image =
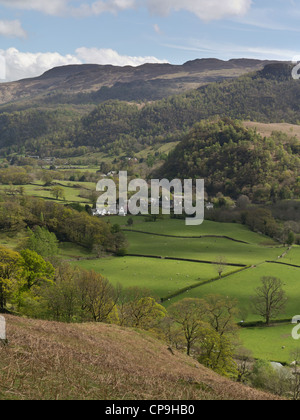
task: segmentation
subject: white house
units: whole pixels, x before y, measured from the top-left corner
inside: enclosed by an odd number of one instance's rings
[[[209,202],[209,203],[206,204],[206,209],[209,210],[213,210],[214,208],[214,204]]]

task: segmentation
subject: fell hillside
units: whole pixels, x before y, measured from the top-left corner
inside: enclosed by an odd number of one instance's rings
[[[200,365],[192,359],[176,351],[172,355],[165,344],[152,338],[145,333],[103,324],[68,325],[51,322],[30,320],[7,315],[9,346],[0,348],[0,400],[136,400],[273,400],[277,397],[232,382],[217,375]]]
[[[191,127],[196,123],[202,120],[219,117],[229,117],[235,119],[256,121],[264,123],[278,123],[285,122],[297,125],[300,120],[300,111],[298,99],[300,92],[300,82],[292,79],[290,66],[283,64],[279,66],[269,65],[263,71],[238,78],[234,80],[217,83],[213,83],[182,95],[177,95],[140,108],[120,102],[107,102],[100,105],[86,117],[82,119],[83,130],[79,132],[75,142],[77,146],[83,145],[98,148],[103,151],[112,150],[116,147],[122,150],[128,149],[135,152],[147,145],[163,142],[171,142],[181,140]]]
[[[25,147],[26,153],[60,157],[80,156],[88,151],[106,153],[114,157],[125,154],[130,156],[143,150],[148,146],[160,145],[182,140],[196,122],[221,117],[265,123],[283,123],[298,124],[300,120],[300,108],[298,99],[300,94],[300,82],[292,78],[290,65],[284,64],[269,64],[263,70],[242,76],[233,80],[211,83],[198,89],[143,105],[116,100],[104,102],[95,107],[88,106],[84,115],[73,108],[69,109],[64,106],[49,110],[35,106],[23,111],[9,111],[0,113],[1,122],[0,139],[0,151],[7,154],[18,153]],[[52,122],[50,129],[45,129],[45,124],[50,117]],[[62,118],[65,123],[61,129]]]
[[[182,65],[160,64],[146,64],[136,67],[127,66],[121,67],[106,65],[95,65],[91,64],[63,66],[48,71],[39,77],[8,83],[0,83],[0,104],[29,101],[40,104],[51,103],[67,103],[100,102],[111,99],[129,100],[143,100],[147,101],[161,99],[171,95],[189,90],[211,82],[237,77],[248,72],[261,70],[270,61],[250,60],[242,59],[225,61],[214,59],[203,59],[188,62]]]

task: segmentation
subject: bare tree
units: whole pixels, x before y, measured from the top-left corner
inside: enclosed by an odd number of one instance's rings
[[[224,271],[225,271],[226,265],[227,265],[226,260],[223,256],[219,256],[214,264],[216,270],[220,278],[221,278]]]
[[[287,299],[285,291],[283,289],[283,284],[281,280],[275,277],[263,277],[261,280],[262,286],[255,289],[256,295],[252,299],[253,307],[257,314],[258,314],[264,318],[267,326],[269,326],[272,318],[277,315],[283,312],[284,310]]]
[[[293,400],[298,401],[300,400],[300,372],[299,368],[300,360],[300,348],[298,348],[293,352],[291,353],[291,357],[294,359],[292,372],[293,376],[290,380],[291,386],[291,391]]]
[[[252,365],[254,362],[253,356],[251,351],[243,347],[239,347],[235,353],[235,357],[237,368],[238,375],[237,380],[237,382],[243,383],[247,382],[247,380],[250,376],[252,372]]]
[[[237,308],[237,301],[228,297],[223,296],[219,295],[210,295],[205,297],[205,300],[207,307],[205,318],[212,327],[217,332],[222,336],[229,333],[233,333],[237,330],[236,319],[239,312]]]

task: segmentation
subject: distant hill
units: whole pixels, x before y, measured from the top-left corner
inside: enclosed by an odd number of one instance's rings
[[[227,117],[234,119],[253,121],[264,123],[281,123],[300,124],[300,81],[293,79],[291,74],[292,66],[285,63],[270,63],[262,69],[233,79],[210,83],[193,90],[148,103],[143,103],[114,100],[107,100],[96,105],[92,102],[86,103],[85,93],[77,94],[78,104],[66,105],[62,96],[60,104],[50,104],[51,95],[48,104],[39,105],[33,101],[27,103],[16,102],[0,107],[0,152],[10,154],[24,150],[35,155],[66,157],[79,156],[88,151],[106,153],[111,156],[132,155],[141,151],[150,146],[181,141],[195,124],[203,120]],[[67,92],[67,84],[63,67],[51,71],[36,80],[37,85],[51,82],[53,88],[59,86],[60,80],[64,80]],[[189,69],[195,69],[201,62],[202,68],[233,65],[237,66],[236,61],[226,62],[215,60],[202,60],[184,64]],[[151,67],[156,71],[161,68],[154,65],[146,65],[136,69],[121,68],[123,72],[149,73]],[[72,76],[68,73],[70,82],[73,86],[77,77],[81,80],[80,66],[71,67]],[[135,89],[133,85],[126,91],[134,97]],[[248,61],[241,60],[239,65],[248,65]],[[174,68],[169,65],[162,65],[163,69]],[[97,91],[86,95],[99,95]],[[112,74],[117,70],[111,67]],[[91,71],[96,71],[93,65]],[[56,77],[57,83],[52,82]],[[112,89],[117,89],[115,84]]]
[[[160,64],[147,64],[137,67],[126,66],[122,67],[107,65],[91,65],[93,64],[63,66],[48,71],[39,77],[8,83],[0,83],[0,104],[29,101],[37,103],[86,103],[93,102],[97,103],[111,99],[117,99],[127,101],[137,100],[144,101],[149,101],[161,99],[177,93],[181,93],[208,83],[234,78],[246,73],[263,69],[269,61],[252,60],[244,59],[225,61],[214,59],[202,59],[188,62],[182,65]]]
[[[184,400],[273,400],[279,398],[230,381],[205,368],[192,359],[177,351],[170,352],[167,345],[151,337],[147,333],[105,324],[66,324],[25,319],[6,315],[7,322],[9,346],[4,349],[0,347],[0,400],[133,400]]]

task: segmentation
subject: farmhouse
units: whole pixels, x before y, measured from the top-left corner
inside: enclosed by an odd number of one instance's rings
[[[209,210],[213,210],[214,208],[214,204],[209,202],[209,203],[206,204],[206,209]]]

